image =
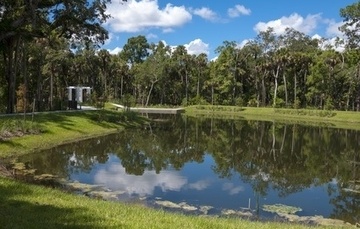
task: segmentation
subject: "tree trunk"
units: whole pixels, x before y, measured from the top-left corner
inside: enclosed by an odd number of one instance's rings
[[[272,145],[271,152],[273,156],[274,161],[276,161],[276,151],[275,147],[276,143],[275,126],[275,121],[273,121],[272,128]]]
[[[155,83],[159,81],[157,80],[151,82],[151,86],[149,90],[149,93],[148,93],[146,102],[145,107],[147,107],[149,102],[152,91]]]
[[[266,91],[265,80],[265,76],[266,72],[263,76],[262,74],[261,82],[262,90],[262,106],[266,106]]]
[[[201,96],[200,95],[200,77],[199,75],[197,82],[197,97]]]
[[[212,82],[211,89],[211,104],[214,105],[214,86]]]
[[[3,52],[4,64],[5,75],[7,83],[7,106],[6,113],[14,113],[15,103],[16,81],[16,57],[17,57],[16,53],[20,39],[21,38],[8,38],[10,39],[5,39],[3,40],[4,44],[5,47]]]
[[[185,87],[186,101],[186,105],[188,105],[188,74],[186,70],[185,71]]]
[[[297,101],[297,75],[295,72],[294,79],[294,108],[298,109],[296,108],[298,108]]]
[[[287,108],[288,105],[288,98],[287,83],[285,73],[283,75],[284,86],[285,96],[285,104]]]
[[[277,91],[278,87],[278,77],[280,69],[280,66],[277,66],[276,73],[274,75],[275,86],[274,91],[274,96],[273,107],[276,107]]]
[[[37,97],[37,111],[42,111],[42,107],[43,103],[42,98],[42,78],[41,69],[41,65],[42,64],[38,63],[37,70],[37,94],[36,99]],[[40,59],[42,60],[42,56]]]
[[[53,110],[53,80],[55,73],[55,71],[53,65],[51,65],[51,69],[50,82],[50,96],[49,101],[50,99],[49,103],[50,101],[50,110]]]

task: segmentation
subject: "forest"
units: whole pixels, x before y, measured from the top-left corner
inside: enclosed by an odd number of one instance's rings
[[[338,10],[345,23],[338,29],[343,33],[343,38],[337,38],[335,45],[328,45],[327,39],[316,39],[289,27],[283,35],[277,35],[271,27],[260,33],[241,48],[235,41],[224,41],[216,50],[218,57],[210,61],[206,54],[190,55],[183,44],[173,48],[162,43],[149,43],[144,35],[130,38],[118,54],[112,54],[107,50],[99,48],[108,37],[108,33],[101,25],[110,17],[105,13],[106,5],[111,0],[77,1],[53,1],[0,0],[0,6],[0,104],[0,113],[10,113],[30,111],[42,111],[66,109],[67,103],[66,86],[87,86],[92,88],[91,97],[88,101],[92,103],[99,101],[112,101],[133,106],[185,106],[199,104],[263,107],[307,108],[314,109],[360,111],[360,62],[359,37],[360,1]]]

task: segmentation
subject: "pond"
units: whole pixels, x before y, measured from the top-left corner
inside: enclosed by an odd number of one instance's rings
[[[290,219],[294,217],[301,221],[311,222],[311,217],[318,216],[340,220],[354,224],[360,221],[360,132],[355,130],[337,129],[330,126],[310,126],[277,122],[214,119],[206,118],[194,118],[178,115],[153,116],[151,124],[137,129],[129,129],[120,133],[65,145],[18,158],[15,166],[25,168],[28,173],[39,177],[56,176],[63,186],[90,196],[100,196],[106,199],[141,203],[148,206],[199,215],[235,215],[249,218],[264,219]]]

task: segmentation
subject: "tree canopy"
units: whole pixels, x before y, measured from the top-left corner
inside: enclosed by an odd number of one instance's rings
[[[110,17],[106,13],[106,7],[110,0],[79,1],[57,0],[40,1],[2,0],[0,4],[0,51],[3,57],[0,61],[0,111],[9,113],[26,111],[33,107],[40,111],[44,110],[63,109],[66,97],[65,88],[70,85],[84,85],[93,88],[93,101],[99,98],[126,103],[137,103],[144,106],[159,104],[172,106],[199,104],[251,106],[353,110],[360,111],[360,76],[359,27],[360,3],[358,2],[340,9],[340,14],[345,20],[340,29],[344,35],[344,39],[338,38],[338,46],[342,42],[346,46],[345,50],[337,50],[335,46],[324,46],[324,40],[314,39],[299,31],[289,28],[282,34],[276,34],[272,28],[263,31],[243,46],[239,46],[235,41],[224,41],[217,49],[218,59],[210,61],[206,54],[191,55],[183,45],[172,48],[162,42],[149,43],[144,35],[129,38],[120,53],[112,54],[106,50],[99,50],[99,45],[107,39],[108,33],[101,25]]]

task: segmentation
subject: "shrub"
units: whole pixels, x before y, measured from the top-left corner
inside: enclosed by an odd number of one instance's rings
[[[43,130],[40,125],[36,123],[18,119],[9,119],[11,120],[7,120],[1,124],[0,129],[0,138],[7,138],[17,136],[22,136],[28,134],[38,134],[42,132]]]
[[[258,107],[259,104],[256,98],[253,98],[249,100],[247,104],[249,107]]]
[[[244,106],[244,99],[240,97],[237,97],[235,100],[235,105],[240,107]]]

